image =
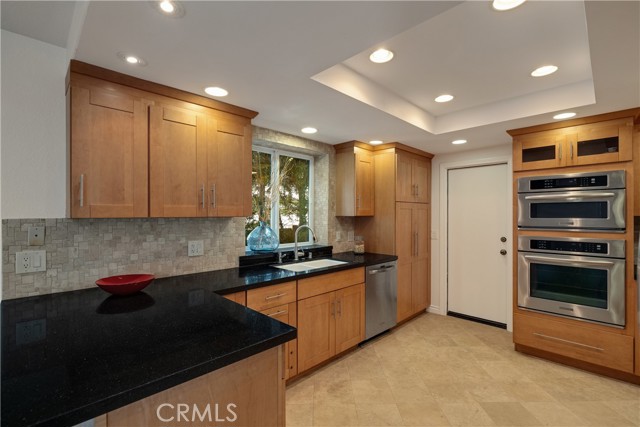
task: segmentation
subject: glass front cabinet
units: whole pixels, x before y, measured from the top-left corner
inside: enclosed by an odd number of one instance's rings
[[[633,117],[625,118],[544,131],[523,134],[514,136],[514,170],[519,171],[614,162],[632,160],[632,145]]]

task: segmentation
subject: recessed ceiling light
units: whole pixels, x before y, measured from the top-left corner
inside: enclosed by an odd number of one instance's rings
[[[554,115],[553,118],[554,119],[559,120],[571,118],[577,115],[576,114],[575,112],[565,112],[567,113],[562,113]]]
[[[209,95],[219,97],[223,97],[228,95],[228,91],[222,88],[218,87],[207,87],[203,90]]]
[[[385,63],[389,61],[393,58],[394,54],[390,51],[386,49],[381,48],[373,52],[369,57],[372,62],[377,63]]]
[[[463,139],[458,139],[460,140],[455,140],[451,142],[452,144],[457,145],[463,144],[467,143],[467,140]]]
[[[448,94],[444,94],[435,98],[435,102],[442,103],[448,102],[455,98],[454,97],[454,96]]]
[[[524,0],[493,0],[493,1],[492,5],[494,9],[500,11],[504,11],[512,9],[517,7],[526,1]]]
[[[369,144],[372,145],[379,145],[383,143],[383,141],[379,140],[373,140],[369,141]]]
[[[185,11],[183,7],[180,2],[173,0],[163,0],[159,1],[155,0],[149,3],[159,12],[164,16],[178,18],[184,16]]]
[[[305,127],[301,129],[302,132],[306,134],[313,134],[317,132],[317,129],[312,127]]]
[[[118,52],[117,55],[120,59],[129,64],[134,65],[144,66],[147,65],[146,61],[138,56],[123,52]]]
[[[552,65],[546,65],[535,69],[532,73],[531,71],[531,76],[536,77],[540,77],[549,75],[557,71],[559,67]]]

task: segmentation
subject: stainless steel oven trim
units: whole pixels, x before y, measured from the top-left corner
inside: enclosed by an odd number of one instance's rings
[[[597,172],[579,173],[575,173],[547,176],[537,176],[518,178],[518,193],[528,193],[553,192],[575,190],[583,191],[609,189],[622,189],[626,187],[625,172],[624,170],[618,170],[614,171]],[[532,180],[549,179],[576,178],[584,177],[601,176],[604,175],[608,176],[608,186],[590,187],[570,187],[558,189],[530,189],[530,184]]]
[[[626,254],[625,246],[626,242],[625,240],[611,239],[597,239],[574,237],[551,238],[546,236],[518,236],[518,251],[522,251],[544,253],[554,253],[568,255],[583,255],[602,258],[603,257],[619,258],[624,259]],[[606,243],[608,246],[608,252],[605,254],[597,254],[581,252],[575,252],[557,251],[545,249],[532,249],[530,243],[533,240],[563,241],[587,243]]]
[[[624,189],[606,191],[606,196],[599,196],[609,204],[610,217],[606,219],[580,218],[542,218],[530,219],[529,214],[531,204],[542,199],[539,195],[532,195],[524,193],[518,194],[517,207],[517,224],[520,229],[565,229],[624,230],[626,227],[625,215],[626,211],[626,197]],[[604,194],[599,190],[594,191],[588,190],[582,191],[570,191],[553,193],[552,195],[542,197],[550,203],[563,203],[569,201],[577,201],[596,198],[592,193]]]
[[[613,258],[574,256],[551,254],[542,257],[536,253],[518,251],[518,307],[581,320],[597,322],[621,327],[625,327],[625,260]],[[607,309],[603,309],[576,304],[567,303],[543,299],[530,296],[530,281],[529,272],[530,262],[540,260],[547,264],[563,266],[598,268],[608,271],[608,284],[609,305]],[[594,261],[602,264],[593,265]]]

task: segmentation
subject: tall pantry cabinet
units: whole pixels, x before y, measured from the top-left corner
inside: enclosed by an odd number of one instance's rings
[[[373,148],[375,201],[373,217],[358,217],[355,221],[356,234],[364,236],[367,252],[387,253],[398,255],[397,321],[401,322],[425,310],[430,305],[430,236],[431,160],[434,155],[397,143],[390,143]]]

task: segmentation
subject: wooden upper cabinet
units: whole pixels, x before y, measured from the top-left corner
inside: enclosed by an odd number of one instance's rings
[[[246,196],[250,194],[250,168],[251,144],[251,130],[243,124],[222,120],[210,115],[170,106],[158,105],[151,108],[150,168],[151,196],[151,217],[244,217]]]
[[[509,133],[514,134],[513,147],[514,170],[519,171],[615,162],[632,160],[632,149],[633,117],[606,120],[555,129],[520,134],[518,129]]]
[[[70,213],[72,218],[148,217],[148,189],[147,100],[125,93],[112,92],[89,86],[75,86],[70,87],[70,152],[71,156],[70,169]]]
[[[357,141],[353,141],[336,146],[337,177],[336,182],[336,216],[374,216],[374,163],[373,154],[366,144]]]
[[[252,134],[251,127],[242,123],[208,118],[207,156],[208,176],[207,184],[208,198],[208,216],[225,217],[232,217],[249,216],[251,212],[251,166]]]
[[[430,186],[431,164],[430,160],[417,155],[401,151],[397,151],[396,158],[396,201],[404,202],[430,203]]]
[[[142,217],[203,217],[207,216],[242,217],[251,214],[251,120],[257,113],[241,108],[76,61],[71,61],[69,77],[68,103],[70,127],[70,213],[73,218]]]
[[[207,216],[206,184],[207,178],[206,149],[207,145],[206,136],[206,117],[188,110],[164,105],[151,106],[150,123],[150,216],[155,217],[192,217]]]

